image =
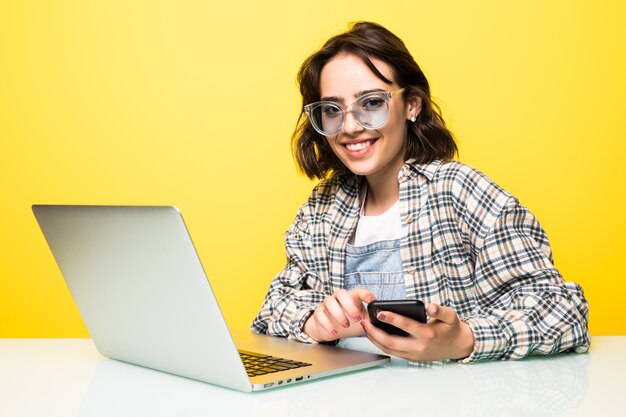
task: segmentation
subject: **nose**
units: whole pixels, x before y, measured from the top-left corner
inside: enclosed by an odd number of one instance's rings
[[[360,132],[365,128],[358,124],[354,116],[352,111],[347,111],[344,115],[344,119],[343,132],[347,134],[352,134]]]

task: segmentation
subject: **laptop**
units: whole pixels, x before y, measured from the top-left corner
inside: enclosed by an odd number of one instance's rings
[[[317,344],[309,344],[250,332],[230,333],[179,210],[172,206],[88,206],[34,205],[32,209],[97,349],[106,357],[246,392],[268,389],[380,365],[390,361],[388,356]]]

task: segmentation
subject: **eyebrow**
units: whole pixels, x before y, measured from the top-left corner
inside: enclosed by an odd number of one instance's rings
[[[362,90],[356,93],[354,97],[355,97],[355,99],[367,94],[375,92],[386,92],[386,90],[379,88],[373,88],[375,89]],[[319,100],[322,101],[328,101],[339,102],[343,103],[346,101],[344,99],[337,96],[326,96],[328,97],[323,97]]]

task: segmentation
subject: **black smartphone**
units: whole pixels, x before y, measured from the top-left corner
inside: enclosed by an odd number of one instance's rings
[[[372,324],[390,334],[401,336],[408,336],[408,333],[390,324],[381,322],[376,317],[379,311],[388,311],[405,316],[422,323],[426,323],[427,319],[425,307],[423,302],[419,300],[377,300],[368,304],[368,314]]]

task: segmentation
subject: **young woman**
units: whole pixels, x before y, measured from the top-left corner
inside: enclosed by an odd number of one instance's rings
[[[303,63],[298,76],[304,106],[293,138],[295,159],[306,176],[321,179],[286,234],[287,266],[274,278],[261,310],[251,326],[254,331],[309,342],[335,343],[338,339],[366,335],[373,344],[386,353],[412,361],[459,359],[465,362],[490,359],[518,359],[530,354],[550,354],[565,351],[586,352],[590,342],[587,326],[588,305],[579,285],[565,281],[553,265],[549,241],[537,220],[520,202],[477,170],[452,160],[458,148],[430,97],[429,83],[400,38],[375,23],[361,22],[331,39]],[[374,299],[420,299],[427,303],[428,323],[421,323],[391,312],[381,311],[376,317],[409,333],[408,337],[391,335],[372,325],[363,304]]]

